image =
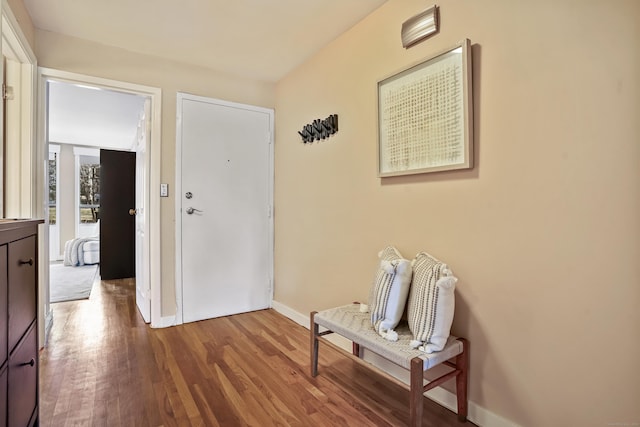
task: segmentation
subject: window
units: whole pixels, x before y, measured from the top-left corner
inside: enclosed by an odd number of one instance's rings
[[[48,210],[49,224],[54,226],[57,222],[57,192],[58,168],[59,146],[57,151],[50,150],[48,162],[48,187],[49,192],[48,201]]]
[[[96,223],[99,218],[100,202],[100,161],[99,157],[81,155],[79,158],[79,213],[80,223],[84,224],[89,223]]]
[[[95,236],[96,232],[96,226],[100,217],[100,150],[86,147],[74,147],[75,163],[75,216],[76,238]]]

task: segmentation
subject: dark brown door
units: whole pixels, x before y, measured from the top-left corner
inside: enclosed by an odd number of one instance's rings
[[[129,152],[124,152],[102,149],[100,153],[100,186],[101,191],[100,200],[100,274],[102,280],[118,279],[135,277],[135,216],[130,214],[130,209],[135,209],[135,153]]]

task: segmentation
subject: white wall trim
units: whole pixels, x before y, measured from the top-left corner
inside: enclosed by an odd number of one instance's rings
[[[50,331],[53,324],[53,316],[54,318],[53,310],[49,310],[45,315],[44,324],[44,330],[48,332],[48,331]],[[44,336],[44,339],[41,346],[45,346],[48,341],[49,335],[48,337],[48,333]]]
[[[84,156],[99,157],[100,155],[100,149],[96,148],[91,148],[74,146],[73,148],[73,152],[75,156]],[[56,146],[59,147],[59,145]]]
[[[2,28],[7,27],[11,30],[8,32],[2,30],[2,34],[12,48],[13,52],[21,63],[30,63],[35,65],[37,61],[36,56],[26,38],[8,3],[3,1],[2,4]]]
[[[152,323],[151,326],[153,328],[164,328],[174,326],[177,324],[176,321],[176,317],[175,315],[173,316],[169,316],[161,317],[159,321],[160,322]]]
[[[181,184],[182,168],[182,137],[183,105],[184,95],[178,91],[177,95],[176,116],[175,181],[175,200],[174,204],[175,218],[175,270],[176,324],[183,324],[183,308],[182,275],[182,237],[181,206],[182,188]]]
[[[468,415],[468,419],[479,426],[504,427],[519,427],[518,424],[506,419],[469,400]],[[408,384],[408,372],[394,364],[372,353],[364,351],[363,359],[377,366],[404,382]],[[455,394],[452,393],[441,387],[437,387],[424,394],[430,399],[456,413],[457,411],[457,402]],[[281,314],[308,329],[310,328],[310,321],[309,316],[298,312],[291,308],[277,301],[273,301],[272,308]],[[351,341],[336,334],[332,334],[324,337],[347,352],[351,354]]]

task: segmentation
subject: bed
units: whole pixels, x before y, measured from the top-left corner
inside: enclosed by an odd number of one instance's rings
[[[66,241],[64,251],[64,265],[69,266],[78,266],[95,264],[99,264],[100,258],[100,235],[99,230],[100,225],[98,220],[95,225],[95,230],[92,230],[94,235],[90,237],[81,237]]]
[[[70,240],[65,243],[64,258],[64,265],[69,266],[78,266],[94,264],[99,264],[100,252],[99,248],[100,244],[98,237],[84,237]]]

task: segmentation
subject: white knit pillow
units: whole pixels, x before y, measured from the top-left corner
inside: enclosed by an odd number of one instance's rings
[[[412,347],[417,348],[427,353],[441,351],[444,347],[449,336],[454,314],[455,304],[455,285],[457,280],[446,265],[428,254],[423,252],[418,254],[412,262],[413,270],[413,278],[408,303],[408,323],[413,336]]]
[[[407,299],[412,273],[411,262],[403,258],[396,248],[388,246],[379,253],[380,262],[370,291],[369,302],[372,325],[379,334],[389,340],[396,341],[398,336],[393,330],[398,324],[403,314]]]

